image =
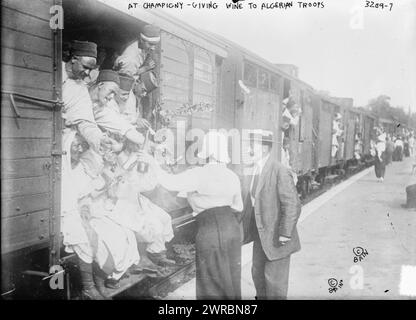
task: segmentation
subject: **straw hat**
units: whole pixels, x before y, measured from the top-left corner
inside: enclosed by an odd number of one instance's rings
[[[210,131],[204,135],[202,147],[202,151],[198,153],[198,157],[204,159],[211,157],[220,162],[225,163],[229,163],[230,159],[228,153],[228,142],[227,137],[223,134],[219,132],[215,131]]]

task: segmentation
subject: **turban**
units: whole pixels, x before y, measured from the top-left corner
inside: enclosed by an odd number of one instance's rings
[[[126,91],[130,91],[132,88],[135,80],[134,78],[127,75],[121,75],[120,73],[119,77],[120,81],[120,89]]]
[[[140,35],[141,39],[142,39],[148,42],[156,44],[157,43],[160,41],[160,28],[152,25],[146,25],[143,29]]]

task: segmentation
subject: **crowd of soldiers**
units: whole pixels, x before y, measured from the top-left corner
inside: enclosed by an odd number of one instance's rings
[[[243,181],[229,168],[228,141],[225,135],[214,130],[205,134],[201,150],[197,156],[206,164],[177,174],[168,173],[156,157],[157,151],[168,149],[161,143],[148,139],[149,132],[153,131],[149,124],[139,113],[141,97],[158,86],[152,71],[156,65],[151,56],[160,40],[160,29],[147,24],[142,30],[138,38],[130,43],[109,63],[107,59],[97,67],[97,45],[91,42],[73,41],[63,64],[63,117],[64,121],[63,144],[64,154],[62,168],[62,203],[61,226],[65,250],[76,254],[81,275],[83,297],[90,299],[106,299],[106,288],[120,287],[120,279],[128,272],[159,273],[158,267],[176,264],[166,252],[166,243],[173,239],[171,216],[142,194],[159,185],[169,191],[185,195],[195,217],[196,233],[195,239],[196,263],[196,299],[241,299],[241,247],[244,242],[253,241],[253,276],[257,297],[261,299],[285,299],[287,295],[290,257],[301,248],[296,226],[300,213],[300,202],[295,185],[296,178],[288,163],[281,165],[270,154],[275,141],[272,131],[261,130],[250,137],[249,151],[252,163],[250,172]],[[287,125],[296,125],[300,110],[297,104],[287,101]]]
[[[64,154],[62,168],[62,203],[61,228],[66,252],[76,253],[82,281],[82,296],[89,299],[106,299],[106,288],[117,288],[126,272],[158,273],[161,267],[176,263],[167,257],[165,243],[174,238],[170,215],[140,193],[154,189],[156,184],[152,171],[138,161],[137,153],[142,149],[156,147],[146,136],[152,131],[149,122],[140,115],[141,98],[157,87],[156,75],[151,71],[156,65],[151,55],[160,40],[160,29],[151,25],[146,25],[138,38],[126,45],[110,64],[100,66],[97,62],[97,44],[85,41],[72,41],[63,62],[62,76],[63,118],[64,122],[63,143]]]

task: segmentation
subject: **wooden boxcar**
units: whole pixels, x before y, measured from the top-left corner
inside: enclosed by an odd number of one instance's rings
[[[2,71],[1,140],[1,200],[2,204],[1,213],[2,290],[7,290],[10,284],[9,271],[19,269],[12,261],[17,256],[26,256],[37,249],[49,247],[49,264],[57,263],[59,256],[60,214],[60,169],[61,144],[60,133],[61,129],[60,102],[60,75],[56,71],[61,62],[60,32],[50,28],[50,9],[56,2],[51,0],[33,1],[18,1],[6,0],[1,2],[2,16],[2,59],[1,63]]]
[[[89,40],[109,52],[119,51],[127,42],[137,37],[144,25],[151,23],[161,27],[161,42],[154,55],[161,86],[143,101],[143,113],[157,129],[161,127],[161,118],[152,114],[154,109],[173,110],[184,105],[207,104],[213,108],[213,112],[202,112],[175,118],[184,120],[184,129],[201,129],[196,137],[179,131],[174,120],[170,125],[176,138],[185,140],[188,145],[210,128],[239,129],[264,129],[273,130],[276,142],[273,156],[279,159],[282,144],[281,115],[282,100],[293,94],[303,113],[298,124],[289,130],[291,165],[299,175],[306,175],[315,169],[331,167],[332,122],[335,112],[344,112],[348,121],[345,139],[347,159],[351,156],[351,139],[354,135],[355,112],[315,93],[312,87],[257,55],[219,36],[198,30],[160,11],[120,8],[116,2],[107,0],[57,1],[50,0],[26,1],[5,0],[1,3],[2,13],[2,97],[1,128],[2,238],[2,293],[13,283],[12,275],[34,266],[31,262],[19,264],[15,260],[44,248],[49,258],[41,268],[48,273],[48,267],[60,263],[61,242],[60,231],[60,186],[62,121],[61,116],[61,71],[63,43],[73,40]],[[161,188],[146,195],[170,213],[177,228],[192,221],[187,202]],[[64,5],[64,30],[51,28],[50,19],[57,9],[54,5]],[[363,134],[364,138],[364,150],[368,150],[374,118],[364,114]],[[186,156],[176,149],[175,157]]]
[[[335,109],[336,105],[330,101],[322,97],[318,97],[318,103],[316,108],[319,113],[318,119],[318,148],[319,152],[318,163],[318,168],[328,167],[333,164],[331,155],[332,137],[332,126]]]

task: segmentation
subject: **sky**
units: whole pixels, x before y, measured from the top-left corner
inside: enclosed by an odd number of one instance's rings
[[[386,0],[386,4],[393,2],[393,9],[364,8],[366,1],[360,0],[337,0],[315,1],[324,3],[324,9],[313,8],[299,9],[297,1],[293,1],[294,7],[287,10],[248,10],[248,3],[271,3],[276,1],[253,0],[243,0],[244,10],[228,10],[224,8],[225,0],[218,0],[219,8],[215,10],[195,9],[188,7],[182,10],[174,9],[165,9],[165,11],[195,27],[219,34],[258,54],[273,63],[289,63],[299,66],[299,78],[311,84],[315,89],[329,91],[332,96],[353,97],[355,106],[365,106],[369,100],[383,94],[390,96],[392,106],[402,106],[407,112],[409,106],[416,113],[416,0]],[[183,0],[184,3],[192,3],[192,0]],[[176,2],[156,0],[152,2]],[[210,2],[197,0],[193,2]]]

